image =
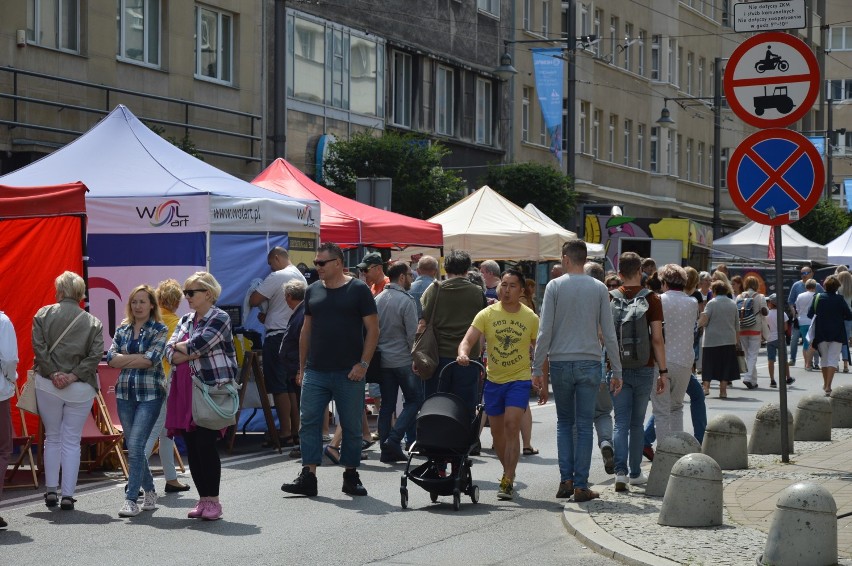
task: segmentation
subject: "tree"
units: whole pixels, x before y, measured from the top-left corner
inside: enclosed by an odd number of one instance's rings
[[[376,177],[387,177],[392,179],[392,208],[394,212],[421,219],[428,219],[447,207],[464,194],[465,182],[456,172],[444,169],[440,162],[451,151],[440,143],[429,144],[427,140],[413,135],[386,132],[378,138],[367,133],[356,133],[347,141],[337,141],[331,147],[323,169],[324,178],[331,189],[345,196],[354,197],[357,178]]]
[[[805,217],[790,226],[808,239],[823,245],[831,241],[844,232],[849,225],[850,220],[847,214],[830,199],[821,199],[818,203]]]
[[[517,164],[489,166],[488,171],[481,181],[520,207],[524,207],[528,202],[533,204],[552,219],[563,226],[569,221],[575,207],[576,195],[573,189],[573,181],[570,177],[547,165],[536,163],[521,163]]]
[[[182,139],[178,139],[172,136],[166,137],[165,135],[165,128],[154,124],[146,124],[153,132],[164,138],[172,144],[190,155],[194,156],[200,160],[204,161],[203,157],[187,132]]]

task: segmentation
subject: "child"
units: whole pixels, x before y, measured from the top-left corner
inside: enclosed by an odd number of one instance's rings
[[[770,378],[770,388],[776,388],[777,384],[775,380],[774,367],[777,356],[778,348],[777,344],[778,336],[776,303],[777,299],[776,294],[773,293],[766,298],[766,300],[769,311],[765,319],[767,321],[769,330],[766,344],[767,350],[768,370]],[[784,312],[784,331],[786,332],[788,317]],[[786,384],[791,384],[796,380],[789,376],[786,380]]]

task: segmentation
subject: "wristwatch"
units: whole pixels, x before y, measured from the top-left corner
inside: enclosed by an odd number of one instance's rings
[[[658,373],[659,373],[660,376],[663,376],[668,374],[668,370],[666,369],[660,369]]]
[[[361,360],[359,363],[359,365],[365,369],[368,369],[369,367],[369,362]]]

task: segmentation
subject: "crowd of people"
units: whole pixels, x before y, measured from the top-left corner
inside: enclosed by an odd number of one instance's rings
[[[715,381],[723,400],[735,380],[750,389],[758,388],[757,353],[766,344],[770,387],[775,387],[778,334],[790,337],[789,365],[795,365],[800,338],[807,370],[821,370],[827,396],[842,357],[844,373],[848,371],[852,292],[852,275],[842,266],[820,285],[806,265],[783,305],[775,294],[761,295],[757,277],[730,277],[722,264],[712,274],[674,264],[661,266],[630,251],[620,255],[617,271],[606,272],[599,263],[587,261],[586,243],[576,239],[564,243],[561,262],[553,267],[539,308],[536,299],[537,284],[521,271],[489,260],[474,267],[468,252],[452,249],[443,260],[443,280],[435,258],[423,255],[416,263],[386,262],[378,251],[366,254],[358,265],[361,278],[348,273],[342,248],[332,243],[320,244],[313,262],[318,280],[310,285],[282,247],[273,248],[266,259],[271,272],[248,297],[266,328],[262,349],[264,378],[275,405],[280,429],[267,432],[303,463],[297,478],[280,486],[284,492],[311,497],[319,493],[316,471],[325,457],[343,468],[342,492],[355,496],[368,495],[357,470],[372,440],[365,410],[365,381],[375,385],[366,392],[380,400],[377,436],[383,464],[401,463],[416,440],[416,416],[425,399],[437,393],[453,393],[472,419],[481,400],[502,470],[497,498],[513,500],[520,456],[539,453],[531,444],[530,396],[547,404],[552,389],[557,418],[556,435],[559,476],[556,497],[582,502],[599,497],[588,482],[595,431],[606,471],[615,475],[616,492],[647,482],[640,468],[643,455],[653,460],[653,444],[684,428],[684,397],[689,396],[693,434],[701,442],[707,422],[705,399]],[[121,322],[106,353],[106,364],[119,370],[115,393],[129,461],[129,476],[118,516],[130,518],[157,507],[158,498],[148,460],[157,441],[168,493],[192,489],[178,480],[173,458],[175,436],[183,437],[198,501],[187,517],[214,521],[224,516],[219,496],[221,465],[216,444],[226,431],[202,427],[193,420],[193,379],[215,388],[236,380],[238,368],[230,316],[216,305],[222,289],[212,274],[198,271],[182,284],[166,279],[155,289],[143,283],[130,291]],[[98,366],[104,356],[103,325],[79,306],[87,291],[82,277],[67,271],[55,279],[56,303],[39,309],[32,320],[33,384],[44,433],[45,506],[74,510],[82,430],[99,389]],[[12,450],[11,401],[15,397],[19,363],[14,327],[0,311],[0,469],[4,469]],[[427,325],[435,331],[439,360],[432,375],[418,375],[411,348]],[[339,421],[335,437],[328,437],[328,407],[333,400]],[[177,317],[181,296],[186,298],[189,314]],[[777,308],[783,309],[784,328],[778,328]],[[652,417],[644,422],[649,403]]]

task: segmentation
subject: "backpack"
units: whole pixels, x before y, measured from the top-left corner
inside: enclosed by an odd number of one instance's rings
[[[737,299],[737,307],[738,311],[740,328],[749,328],[754,327],[757,323],[757,316],[754,310],[754,296],[750,296],[742,297]]]
[[[610,291],[611,300],[610,304],[618,342],[622,367],[626,369],[635,369],[645,367],[648,363],[651,353],[651,340],[650,327],[647,317],[649,306],[647,297],[652,291],[643,288],[636,296],[628,300],[621,291],[617,290]]]

